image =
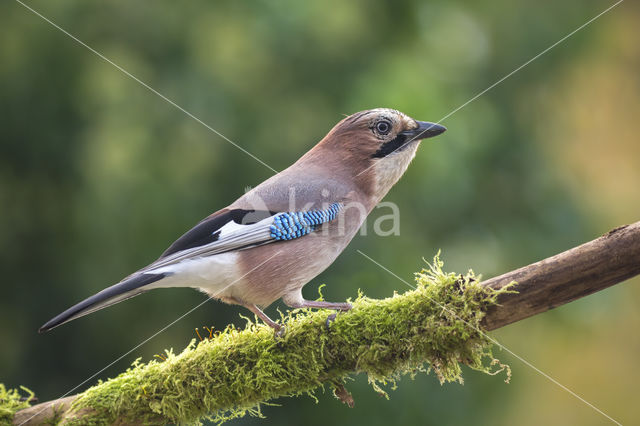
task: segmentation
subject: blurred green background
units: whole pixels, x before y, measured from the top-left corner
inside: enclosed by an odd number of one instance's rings
[[[0,5],[0,257],[2,284],[0,307],[0,380],[10,386],[27,385],[42,401],[58,397],[205,299],[203,294],[185,288],[153,292],[83,318],[42,336],[36,328],[59,312],[154,260],[174,239],[206,215],[228,203],[272,174],[268,169],[128,77],[19,4],[7,0]],[[612,4],[608,1],[333,1],[55,2],[35,1],[28,4],[276,169],[284,169],[318,141],[343,115],[374,107],[394,107],[418,119],[436,121]],[[400,237],[358,236],[331,268],[307,286],[305,296],[316,297],[318,284],[326,283],[325,298],[337,301],[355,296],[359,287],[374,298],[405,290],[404,284],[355,252],[359,249],[408,280],[441,248],[446,270],[464,272],[470,267],[487,278],[554,254],[591,239],[616,226],[640,220],[640,47],[637,28],[640,6],[627,1],[444,121],[450,131],[424,143],[404,178],[386,197],[401,209]],[[349,387],[357,404],[350,410],[325,392],[317,404],[309,397],[278,400],[282,406],[265,407],[266,420],[246,418],[232,422],[239,425],[280,424],[488,424],[607,424],[607,419],[507,353],[495,353],[514,368],[511,384],[466,369],[466,383],[440,386],[433,375],[402,380],[388,402],[380,398],[359,375]],[[637,422],[640,343],[639,283],[636,279],[492,333],[503,344],[622,423]],[[203,325],[243,324],[242,309],[211,301],[103,372],[98,378],[113,377],[139,356],[146,360],[167,348],[182,349]]]

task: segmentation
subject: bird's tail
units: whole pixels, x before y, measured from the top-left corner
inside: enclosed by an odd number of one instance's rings
[[[143,287],[164,278],[168,274],[160,274],[140,273],[127,278],[119,283],[107,288],[92,296],[66,310],[46,323],[39,329],[39,333],[43,333],[72,320],[120,302],[140,294],[148,290]]]

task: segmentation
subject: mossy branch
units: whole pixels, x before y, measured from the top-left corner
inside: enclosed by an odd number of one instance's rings
[[[40,424],[44,422],[67,424],[151,424],[195,422],[207,415],[218,421],[248,414],[260,415],[260,404],[281,396],[309,393],[326,383],[335,387],[335,395],[346,403],[353,402],[342,383],[352,373],[364,372],[377,392],[385,393],[380,385],[395,381],[399,376],[423,370],[426,363],[440,381],[461,381],[461,363],[492,375],[504,370],[508,381],[509,369],[491,356],[491,343],[480,326],[493,329],[571,301],[640,273],[640,222],[614,230],[598,239],[543,261],[479,284],[471,272],[464,276],[443,273],[437,258],[431,268],[417,274],[417,289],[382,300],[372,300],[361,295],[353,302],[354,310],[339,315],[327,330],[325,323],[327,312],[296,311],[285,317],[287,330],[284,338],[276,339],[268,327],[251,323],[243,330],[227,329],[210,339],[192,343],[179,355],[168,352],[165,361],[137,362],[120,376],[97,385],[80,394],[17,411],[13,424]]]
[[[286,329],[283,337],[276,337],[272,329],[263,324],[249,321],[245,329],[239,330],[229,327],[209,339],[195,340],[178,356],[167,350],[166,360],[153,360],[144,364],[137,361],[130,369],[113,379],[98,384],[65,403],[62,424],[152,424],[192,422],[209,415],[217,421],[249,414],[260,414],[260,404],[281,396],[309,393],[326,383],[338,387],[337,395],[344,400],[349,396],[342,385],[347,376],[355,372],[365,372],[375,390],[384,394],[382,386],[404,374],[418,372],[427,362],[440,381],[461,381],[461,363],[493,375],[507,368],[494,360],[491,351],[492,344],[479,327],[485,311],[505,289],[496,290],[479,285],[472,272],[464,276],[443,273],[437,257],[433,265],[416,276],[416,289],[381,300],[375,300],[359,295],[351,311],[339,314],[328,327],[326,321],[330,311],[295,310],[283,319]],[[16,416],[15,423],[26,420],[25,411]]]

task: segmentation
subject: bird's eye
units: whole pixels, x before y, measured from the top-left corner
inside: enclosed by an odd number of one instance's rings
[[[385,120],[383,120],[376,123],[376,130],[379,134],[384,135],[388,134],[390,132],[391,128],[391,123]]]

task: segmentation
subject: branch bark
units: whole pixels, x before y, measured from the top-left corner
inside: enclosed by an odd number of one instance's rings
[[[517,284],[513,289],[518,293],[503,293],[498,299],[499,305],[489,307],[483,320],[484,327],[489,331],[549,310],[619,283],[640,273],[640,221],[634,224],[616,228],[599,238],[554,256],[483,282],[482,284],[498,290],[516,280]],[[17,412],[14,417],[14,424],[40,424],[54,419],[63,421],[72,420],[78,416],[77,412],[69,419],[65,417],[72,403],[83,394],[78,394],[61,399],[42,403]],[[288,388],[285,394],[306,390],[306,388]],[[332,379],[328,375],[326,380]]]
[[[504,294],[499,297],[499,306],[490,307],[484,320],[484,325],[487,330],[492,330],[546,311],[607,288],[640,274],[640,221],[636,223],[616,228],[597,239],[548,258],[483,282],[483,285],[498,289],[513,281],[517,282],[517,294]]]

